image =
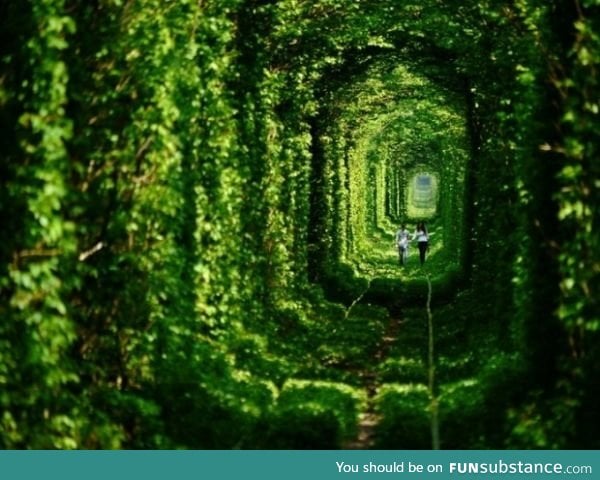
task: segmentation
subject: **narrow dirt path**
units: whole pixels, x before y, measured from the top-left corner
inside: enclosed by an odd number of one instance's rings
[[[374,368],[385,360],[389,353],[391,346],[396,342],[402,321],[398,315],[390,317],[384,334],[379,343],[378,348],[374,355],[375,361],[371,368],[363,370],[357,373],[363,379],[363,384],[367,394],[367,402],[365,410],[359,414],[358,428],[356,437],[343,445],[343,449],[356,450],[364,450],[373,448],[376,440],[375,436],[380,417],[375,410],[374,397],[376,396],[380,383],[376,372]]]

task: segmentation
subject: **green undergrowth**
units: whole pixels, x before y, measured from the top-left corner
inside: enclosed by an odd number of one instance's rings
[[[491,332],[485,317],[485,309],[468,291],[442,307],[434,308],[435,376],[434,394],[439,406],[441,446],[449,449],[472,448],[502,448],[510,434],[508,418],[504,405],[517,404],[522,397],[522,383],[526,378],[522,357],[506,348],[507,343],[482,339],[498,338],[499,332]],[[377,377],[381,383],[374,401],[382,420],[377,429],[377,448],[430,448],[429,415],[432,399],[428,388],[427,339],[426,309],[413,307],[404,309],[398,337],[391,348],[386,359],[377,366]]]
[[[350,305],[359,298],[365,302],[376,305],[380,305],[392,310],[409,306],[424,305],[427,294],[427,283],[425,279],[426,274],[432,273],[431,282],[436,293],[432,301],[435,305],[441,305],[451,300],[465,283],[464,273],[453,265],[449,265],[445,268],[436,268],[433,262],[427,261],[424,266],[414,264],[404,267],[397,265],[390,267],[401,273],[408,272],[407,278],[380,276],[371,277],[368,281],[366,277],[360,276],[348,265],[340,265],[335,267],[335,273],[328,273],[324,282],[323,287],[327,297],[333,301],[340,302],[346,305]]]
[[[271,331],[260,334],[249,334],[243,343],[246,347],[237,358],[241,365],[245,365],[258,375],[268,376],[280,385],[286,378],[323,379],[334,381],[342,381],[355,385],[360,385],[360,379],[357,372],[371,366],[388,321],[388,313],[386,309],[373,305],[360,304],[348,309],[324,301],[320,304],[313,304],[305,310],[294,310],[290,309],[277,319],[279,324]],[[235,345],[239,345],[237,339]]]
[[[179,364],[167,366],[174,374],[163,382],[158,392],[168,391],[172,399],[160,398],[161,405],[169,403],[170,409],[161,411],[157,404],[134,405],[129,413],[134,419],[141,414],[137,409],[143,409],[146,416],[154,408],[157,433],[166,428],[173,449],[188,444],[196,448],[274,448],[278,449],[339,448],[356,434],[358,415],[365,407],[366,397],[360,372],[374,367],[375,354],[388,320],[387,311],[378,306],[358,305],[349,310],[325,301],[317,294],[312,303],[289,303],[271,323],[252,329],[239,329],[236,334],[208,344],[200,343],[196,348],[196,356],[204,358],[203,368],[194,370],[181,357]],[[150,430],[141,448],[154,448],[166,439],[153,438]],[[187,411],[185,418],[176,412]],[[237,429],[225,428],[234,423]]]
[[[429,416],[430,395],[427,385],[427,332],[425,309],[419,306],[403,308],[400,318],[392,319],[385,308],[360,302],[349,309],[326,301],[314,302],[306,309],[289,307],[283,310],[274,327],[239,335],[212,364],[212,368],[197,374],[200,378],[211,375],[210,383],[219,384],[214,378],[221,377],[222,390],[203,391],[200,386],[196,395],[181,402],[202,401],[204,406],[215,403],[215,414],[225,422],[238,418],[244,435],[218,438],[196,445],[204,448],[219,444],[265,448],[338,448],[355,434],[359,413],[366,408],[365,375],[370,375],[378,391],[372,402],[381,419],[376,432],[376,447],[381,448],[430,448]],[[519,397],[520,368],[518,355],[501,352],[497,345],[481,342],[482,334],[489,326],[468,314],[477,310],[470,295],[462,295],[452,303],[434,309],[436,357],[436,394],[439,403],[442,443],[445,448],[486,448],[499,447],[508,427],[503,405]],[[398,322],[396,337],[381,356],[383,338],[389,331],[391,321]],[[467,430],[463,428],[465,422],[477,425]],[[203,427],[199,417],[197,428]]]
[[[376,429],[376,448],[430,448],[429,420],[431,399],[428,383],[426,311],[423,306],[406,307],[391,316],[387,309],[362,301],[349,308],[327,302],[319,291],[314,291],[310,304],[287,305],[273,325],[235,337],[236,341],[224,348],[221,360],[214,360],[214,374],[222,377],[223,391],[198,392],[204,403],[220,405],[219,416],[230,420],[239,416],[244,434],[239,445],[251,448],[339,448],[356,434],[358,415],[367,407],[366,378],[378,388],[372,404],[381,419]],[[525,373],[520,356],[500,347],[507,344],[482,338],[497,339],[501,332],[486,336],[491,327],[485,320],[485,307],[467,290],[450,302],[433,308],[434,319],[436,378],[434,391],[439,407],[441,440],[443,448],[502,448],[512,433],[505,406],[522,400],[521,385]],[[391,322],[396,322],[395,337],[386,338],[389,344],[384,347],[384,338],[391,333]],[[215,444],[228,443],[226,437],[213,440]]]
[[[390,383],[381,387],[375,399],[377,411],[382,417],[377,429],[376,449],[427,449],[430,445],[428,405],[429,405],[429,393],[426,386],[421,384],[396,384]]]
[[[322,381],[296,380],[289,380],[283,387],[273,408],[267,417],[266,432],[263,440],[266,447],[271,448],[298,449],[324,449],[339,448],[342,442],[356,434],[358,414],[365,404],[365,396],[363,392],[345,384]]]

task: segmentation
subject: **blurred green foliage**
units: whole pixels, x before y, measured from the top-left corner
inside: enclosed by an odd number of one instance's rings
[[[310,381],[290,380],[284,384],[275,406],[269,418],[264,446],[271,446],[271,448],[300,449],[333,449],[342,447],[342,442],[352,437],[356,432],[358,413],[365,402],[364,393],[345,384],[317,381]]]
[[[376,442],[376,447],[380,449],[428,449],[431,444],[429,428],[429,410],[430,396],[426,386],[419,384],[397,384],[389,383],[382,387],[375,400],[378,413],[383,417],[378,426]]]

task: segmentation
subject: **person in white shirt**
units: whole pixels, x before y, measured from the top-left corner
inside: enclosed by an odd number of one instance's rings
[[[399,258],[399,262],[401,265],[405,265],[407,260],[408,254],[409,239],[410,235],[404,223],[398,230],[395,235],[396,245],[398,249]]]
[[[416,232],[415,231],[414,237],[417,241],[419,252],[421,265],[423,265],[425,261],[426,253],[428,250],[428,243],[429,237],[426,226],[425,227],[424,221],[418,224]]]

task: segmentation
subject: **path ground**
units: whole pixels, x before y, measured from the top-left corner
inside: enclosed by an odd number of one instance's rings
[[[376,440],[376,430],[380,417],[375,409],[374,398],[381,383],[379,376],[373,367],[367,367],[357,373],[362,379],[367,396],[366,408],[359,414],[359,418],[357,432],[356,436],[343,445],[343,449],[358,450],[362,450],[374,448]],[[389,319],[385,332],[378,345],[375,355],[375,366],[383,362],[388,356],[392,346],[397,340],[402,321],[397,315]]]

